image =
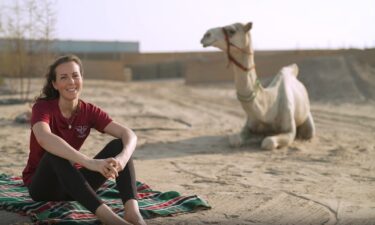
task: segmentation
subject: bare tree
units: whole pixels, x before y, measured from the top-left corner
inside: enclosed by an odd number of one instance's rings
[[[56,16],[51,0],[17,0],[9,2],[10,4],[2,7],[2,18],[0,18],[0,35],[6,43],[6,49],[0,49],[6,52],[4,59],[11,66],[10,70],[14,77],[18,78],[19,86],[19,91],[21,100],[28,100],[30,91],[31,77],[41,73],[41,66],[45,64],[47,60],[51,55],[51,50],[50,46],[55,28]]]
[[[48,0],[43,0],[41,6],[41,10],[37,11],[40,12],[38,16],[39,20],[38,19],[39,27],[38,25],[40,35],[41,45],[40,52],[43,52],[41,60],[42,65],[43,69],[48,60],[52,57],[53,57],[53,49],[51,48],[54,37],[55,29],[56,22],[57,22],[55,9],[52,7],[55,5],[52,1]]]
[[[0,5],[0,34],[3,33],[3,8],[1,4]],[[4,61],[3,56],[5,55],[1,54],[0,53],[0,67],[2,66],[1,62],[3,62]],[[0,74],[0,87],[3,83],[3,79],[1,71]],[[1,45],[0,47],[1,49]]]
[[[1,3],[0,5],[0,33],[4,32],[3,31],[3,9]]]

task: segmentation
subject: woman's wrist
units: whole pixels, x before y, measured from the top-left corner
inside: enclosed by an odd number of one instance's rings
[[[115,157],[115,158],[118,162],[119,163],[121,168],[119,169],[122,170],[124,169],[126,165],[128,160],[127,160],[125,155],[122,153],[120,153],[120,154]]]
[[[92,159],[84,155],[83,154],[82,161],[80,164],[84,167],[87,168],[90,168],[90,165],[92,161]]]

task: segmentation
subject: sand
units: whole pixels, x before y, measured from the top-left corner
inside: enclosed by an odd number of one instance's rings
[[[375,142],[374,138],[375,126],[375,105],[372,99],[358,97],[358,92],[346,93],[343,84],[331,91],[335,97],[328,97],[316,90],[323,85],[309,83],[313,97],[312,110],[317,129],[317,136],[310,142],[297,141],[288,147],[272,151],[261,151],[258,144],[234,149],[229,146],[227,136],[240,130],[245,120],[245,115],[235,97],[234,87],[232,83],[215,84],[185,85],[183,79],[126,83],[95,80],[85,80],[83,99],[96,104],[103,108],[117,121],[125,124],[134,130],[139,138],[138,147],[134,155],[138,180],[145,182],[156,190],[165,191],[175,190],[185,195],[199,195],[211,205],[213,209],[170,217],[147,220],[148,224],[273,224],[375,224]],[[0,173],[20,175],[27,159],[28,151],[29,125],[15,123],[14,118],[28,107],[23,104],[1,104],[0,109],[0,153]],[[93,131],[81,150],[90,156],[112,138]],[[22,224],[29,221],[27,217],[21,217],[1,210],[2,224]],[[32,89],[34,94],[38,93],[42,80],[34,79]],[[16,96],[1,94],[2,100]],[[349,80],[344,80],[345,84],[351,84]]]

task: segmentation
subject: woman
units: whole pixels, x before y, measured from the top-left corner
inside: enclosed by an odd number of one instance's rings
[[[136,224],[146,225],[140,213],[136,197],[136,182],[134,168],[131,156],[136,147],[137,137],[131,130],[114,121],[101,109],[89,103],[84,102],[79,98],[83,85],[83,69],[80,59],[75,56],[64,56],[59,58],[49,67],[42,93],[37,99],[32,109],[30,147],[29,159],[23,173],[23,180],[33,200],[38,201],[57,201],[76,200],[93,213],[105,224]],[[125,218],[120,217],[98,198],[95,192],[108,178],[115,178],[120,197],[124,204]],[[78,151],[90,132],[90,127],[118,138],[109,143],[92,159]]]

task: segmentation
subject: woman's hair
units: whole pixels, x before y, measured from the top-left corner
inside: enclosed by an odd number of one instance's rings
[[[45,76],[46,80],[40,95],[36,97],[36,101],[39,100],[49,100],[59,98],[59,93],[53,86],[53,82],[56,81],[56,69],[59,65],[70,62],[74,62],[78,64],[80,68],[80,72],[83,77],[83,69],[81,60],[76,56],[74,55],[66,55],[58,58],[48,67],[48,70]]]

